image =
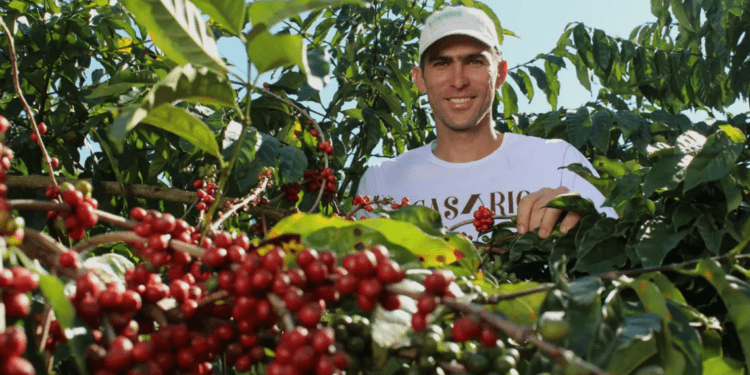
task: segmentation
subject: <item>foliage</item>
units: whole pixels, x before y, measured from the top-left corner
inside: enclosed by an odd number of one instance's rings
[[[432,210],[402,205],[386,196],[361,204],[354,201],[359,180],[371,155],[395,156],[435,138],[428,111],[409,77],[416,55],[420,24],[432,10],[450,5],[443,0],[301,0],[273,2],[158,0],[113,2],[0,0],[3,21],[11,29],[0,37],[0,113],[12,123],[3,141],[15,154],[7,172],[8,204],[26,224],[26,240],[14,230],[24,226],[2,206],[3,265],[28,267],[41,275],[39,290],[33,292],[34,313],[53,312],[69,341],[55,349],[52,366],[60,374],[84,373],[94,330],[69,300],[77,277],[47,253],[69,248],[87,253],[81,269],[97,270],[101,280],[121,282],[136,263],[147,266],[168,285],[176,278],[140,247],[135,223],[102,216],[130,217],[131,209],[144,206],[194,223],[197,237],[254,236],[252,247],[265,254],[282,247],[293,269],[303,248],[333,249],[339,258],[384,244],[407,272],[407,280],[387,292],[401,295],[401,309],[368,311],[348,300],[330,301],[324,323],[335,330],[338,350],[351,354],[347,372],[386,374],[452,372],[492,373],[741,374],[750,369],[750,332],[745,310],[750,298],[746,257],[750,238],[748,113],[726,113],[728,105],[750,98],[750,2],[746,0],[681,1],[651,0],[654,22],[637,26],[627,39],[571,22],[554,49],[512,69],[494,108],[498,130],[569,141],[591,160],[598,175],[580,165],[568,166],[602,191],[620,219],[601,217],[586,200],[567,195],[550,204],[585,214],[577,228],[542,239],[532,232],[517,236],[506,221],[496,225],[474,246],[458,234],[446,232]],[[54,181],[32,179],[47,174],[58,179],[91,180],[100,220],[79,243],[66,236],[66,228],[43,214],[50,208],[39,202],[24,207],[20,199],[45,200],[42,189]],[[205,306],[235,306],[238,300],[221,292],[219,275],[230,266],[211,264],[208,247],[181,247],[174,239],[169,245],[189,254],[207,276]],[[430,276],[450,270],[457,278],[440,297],[441,305],[423,319],[431,324],[418,331],[413,320]],[[571,109],[558,107],[560,71],[573,70],[583,88],[597,91],[596,100]],[[40,375],[48,371],[38,340],[52,333],[30,317],[8,319],[8,325],[24,326],[30,343],[25,354]],[[222,59],[216,45],[223,38],[242,42],[248,53],[247,77],[241,77]],[[480,320],[501,338],[487,348],[459,338],[466,319]],[[529,99],[542,92],[552,109],[546,113],[520,114],[519,95]],[[262,365],[242,370],[229,353],[213,362],[221,371],[263,373]],[[350,221],[370,204],[381,207],[378,219]],[[319,91],[332,79],[338,87],[329,101]],[[694,122],[685,113],[702,110],[710,119]],[[199,311],[212,319],[238,322],[205,309]],[[489,9],[477,0],[453,0],[457,3]],[[275,337],[262,345],[270,353],[282,338]],[[201,189],[185,202],[176,192]],[[502,35],[514,35],[493,16]],[[28,110],[13,83],[17,76]],[[108,342],[112,325],[101,324]],[[59,158],[61,166],[54,169],[49,157]],[[49,129],[43,134],[36,129],[42,121]],[[64,216],[69,205],[53,207]],[[104,189],[113,181],[121,190]]]

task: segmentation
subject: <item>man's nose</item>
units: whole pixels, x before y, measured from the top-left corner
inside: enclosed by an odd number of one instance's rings
[[[457,63],[453,65],[453,72],[452,83],[455,88],[462,88],[468,85],[468,78],[465,71],[465,64],[461,63]]]

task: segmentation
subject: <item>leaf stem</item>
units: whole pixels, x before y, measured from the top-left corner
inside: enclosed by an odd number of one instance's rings
[[[53,169],[51,159],[42,140],[33,112],[25,98],[21,89],[17,64],[17,59],[13,36],[1,17],[0,19],[0,26],[4,31],[8,40],[9,54],[14,87],[23,106],[26,111],[28,119],[32,126],[32,128],[37,137],[37,142],[47,165],[51,181],[54,186],[58,185],[55,178]]]

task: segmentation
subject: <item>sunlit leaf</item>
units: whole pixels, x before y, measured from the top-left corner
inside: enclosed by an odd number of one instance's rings
[[[328,8],[335,7],[347,4],[360,5],[365,3],[360,0],[294,0],[290,1],[255,1],[250,4],[247,11],[248,16],[254,27],[262,24],[269,28],[281,21],[307,11],[311,11],[320,8]]]
[[[268,234],[268,238],[292,233],[301,235],[303,245],[318,249],[331,249],[340,254],[346,254],[354,251],[357,243],[369,248],[376,244],[384,244],[391,252],[392,258],[402,265],[407,264],[419,259],[427,266],[445,266],[460,260],[464,262],[471,261],[466,270],[473,274],[478,268],[478,258],[471,242],[465,239],[460,243],[452,243],[445,238],[427,234],[411,223],[385,218],[379,218],[355,221],[350,221],[334,217],[328,218],[320,215],[306,214],[295,214],[280,221]]]
[[[301,36],[288,34],[277,35],[273,35],[266,31],[261,31],[248,38],[247,45],[247,53],[250,60],[256,67],[260,73],[262,73],[282,67],[294,65],[298,66],[303,73],[307,73],[309,69],[307,62],[306,47]],[[273,54],[268,52],[273,50]],[[259,2],[262,3],[270,3],[268,2]]]
[[[226,66],[219,54],[215,40],[210,34],[199,10],[194,4],[187,0],[122,0],[123,5],[134,14],[137,22],[143,25],[153,37],[153,41],[166,56],[179,64],[190,64],[202,65],[218,71],[226,72]]]
[[[724,303],[729,317],[734,324],[744,355],[745,361],[745,366],[750,365],[750,314],[746,314],[750,309],[750,284],[731,275],[726,275],[719,264],[715,260],[709,259],[703,259],[696,268],[696,271],[702,275],[714,287]]]
[[[245,24],[245,1],[241,0],[191,0],[195,5],[219,23],[225,26],[235,36],[240,34]]]
[[[149,112],[140,122],[146,123],[170,132],[181,137],[197,147],[220,160],[223,160],[214,134],[206,124],[192,115],[184,109],[176,107],[170,104],[162,104]]]
[[[735,128],[730,127],[727,131],[723,129],[709,137],[701,150],[690,163],[685,174],[685,190],[687,191],[701,183],[712,181],[722,178],[731,171],[734,166],[744,147],[744,136]]]

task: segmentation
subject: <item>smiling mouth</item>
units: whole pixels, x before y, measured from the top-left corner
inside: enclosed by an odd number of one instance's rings
[[[450,101],[452,103],[457,103],[457,104],[469,102],[472,98],[466,97],[462,98],[449,98],[448,101]]]

